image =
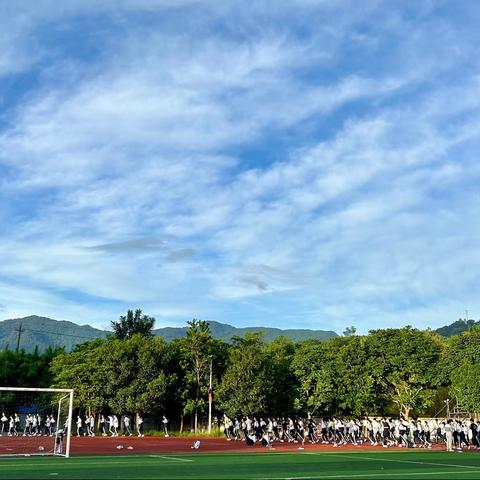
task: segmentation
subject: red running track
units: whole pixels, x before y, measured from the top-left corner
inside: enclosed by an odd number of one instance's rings
[[[273,448],[265,448],[260,445],[248,446],[243,441],[228,441],[224,438],[207,438],[199,437],[201,444],[199,450],[191,450],[196,437],[140,437],[133,436],[129,437],[71,437],[71,455],[99,455],[156,454],[206,452],[255,452],[278,451],[299,451],[299,444],[274,442]],[[53,444],[53,437],[0,437],[0,454],[19,454],[38,453],[51,451]],[[387,450],[381,446],[360,445],[356,446],[348,445],[335,448],[331,445],[313,444],[305,443],[304,451],[364,451]],[[401,450],[403,449],[389,446],[388,450]],[[437,450],[444,449],[442,445],[432,447]]]

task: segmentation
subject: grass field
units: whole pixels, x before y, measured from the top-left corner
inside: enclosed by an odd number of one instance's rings
[[[480,453],[460,453],[405,451],[401,452],[318,452],[278,453],[274,452],[260,453],[212,454],[117,456],[96,456],[74,457],[69,459],[45,457],[13,457],[0,459],[0,478],[5,479],[113,479],[214,479],[338,479],[373,478],[412,479],[416,478],[453,479],[459,478],[470,479],[480,479]]]

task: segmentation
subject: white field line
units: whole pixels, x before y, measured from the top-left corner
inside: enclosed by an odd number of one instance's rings
[[[306,454],[325,455],[359,455],[371,453],[382,455],[383,454],[397,454],[416,453],[417,451],[411,452],[399,449],[397,450],[376,450],[372,452],[361,450],[342,450],[340,449],[336,451],[309,451],[306,449],[302,451],[290,450],[292,451],[278,451],[274,448],[263,451],[254,450],[254,451],[243,450],[229,451],[216,451],[203,452],[200,446],[200,449],[194,453],[188,453],[185,455],[192,456],[196,455],[205,456],[236,456],[240,455],[243,457],[251,456],[255,457],[259,456],[284,455],[293,455],[297,454],[302,455]],[[445,450],[427,450],[421,452],[434,455]],[[132,457],[148,456],[148,453],[134,453],[128,455]],[[105,458],[108,456],[102,455],[96,456],[82,455],[82,458],[100,457]],[[81,457],[73,455],[72,458],[79,458]],[[118,458],[119,455],[112,455],[110,456]],[[465,453],[474,453],[474,451]]]
[[[151,454],[147,456],[151,458],[161,458],[167,460],[178,462],[194,462],[194,460],[192,459],[186,459],[170,456],[166,456]]]
[[[177,457],[172,457],[151,455],[147,455],[142,458],[125,457],[123,461],[116,460],[118,461],[99,461],[104,457],[100,457],[94,461],[83,461],[74,464],[77,466],[99,466],[101,467],[113,465],[120,465],[145,464],[146,457],[152,458],[163,459],[158,463],[162,465],[167,463],[172,464],[176,464],[184,462],[195,462],[195,460],[185,459],[181,459]],[[15,465],[15,468],[33,467],[57,467],[67,465],[67,462],[60,464],[58,462],[46,463],[40,462],[38,463],[19,463]],[[0,470],[2,466],[8,466],[0,461]],[[118,457],[109,457],[112,458],[119,458]]]
[[[429,462],[406,460],[390,459],[371,457],[364,457],[366,456],[359,457],[346,454],[330,454],[330,456],[336,456],[344,458],[351,458],[368,460],[372,461],[387,462],[410,464],[423,465],[441,467],[451,467],[460,468],[473,469],[477,470],[480,469],[480,466],[465,465],[457,464],[452,464],[433,462]],[[320,455],[317,453],[312,452],[306,454],[315,455]]]
[[[445,475],[454,475],[458,474],[458,471],[449,471],[422,472],[398,473],[380,473],[358,474],[329,475],[319,476],[309,476],[287,477],[259,477],[254,480],[312,480],[335,479],[369,478],[376,477],[382,478],[391,477],[406,477],[417,478],[420,476]],[[462,472],[461,474],[476,473],[476,471],[471,470]],[[145,479],[140,479],[140,477],[136,477],[136,480],[147,480]]]

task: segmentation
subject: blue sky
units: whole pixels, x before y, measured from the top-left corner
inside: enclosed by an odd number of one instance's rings
[[[157,325],[181,325],[193,317],[240,325],[341,330],[354,324],[360,332],[387,326],[439,327],[463,316],[466,308],[474,318],[480,317],[480,191],[480,11],[477,1],[418,0],[268,0],[256,2],[197,0],[36,0],[0,1],[0,319],[36,314],[104,327],[128,309],[138,307],[157,318]]]

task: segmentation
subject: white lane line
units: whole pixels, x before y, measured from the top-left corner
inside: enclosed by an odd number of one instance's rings
[[[162,458],[162,459],[174,461],[179,462],[194,462],[194,460],[192,459],[186,459],[177,457],[167,456],[158,455],[150,454],[152,455],[148,455],[148,457],[153,458]]]
[[[384,462],[389,462],[409,464],[424,465],[442,467],[451,467],[460,468],[473,469],[477,470],[480,469],[480,466],[465,465],[457,464],[453,464],[434,462],[428,462],[408,460],[389,459],[372,457],[367,457],[363,456],[359,457],[346,454],[330,454],[330,456],[335,456],[345,458],[349,458],[362,459],[371,461]],[[319,455],[313,452],[312,452],[306,454],[315,455]]]
[[[420,476],[443,475],[454,475],[458,474],[458,471],[437,471],[433,472],[415,472],[393,473],[380,473],[358,474],[329,475],[319,476],[309,476],[287,477],[259,477],[254,480],[312,480],[335,479],[367,478],[377,477],[381,478],[390,477],[406,477],[417,478]],[[477,473],[475,470],[462,472],[462,474]],[[136,480],[140,480],[138,477]]]
[[[132,458],[129,462],[123,461],[101,461],[101,457],[97,461],[77,462],[70,464],[64,463],[60,465],[90,466],[107,467],[111,465],[144,465],[146,458],[138,459],[134,462]],[[150,455],[145,457],[158,458],[163,460],[159,463],[163,465],[167,463],[176,464],[183,462],[195,462],[195,460],[182,459],[175,457],[171,457]],[[57,462],[55,463],[20,463],[15,465],[15,468],[36,467],[45,467],[60,466]],[[2,465],[0,462],[0,467],[10,467],[10,465]]]

